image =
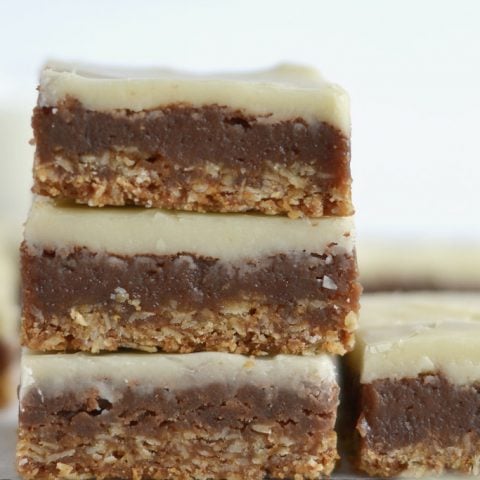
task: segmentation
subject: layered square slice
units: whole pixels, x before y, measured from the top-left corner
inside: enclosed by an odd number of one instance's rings
[[[362,300],[362,315],[355,351],[346,359],[357,382],[358,422],[358,464],[361,469],[374,476],[389,477],[401,474],[416,477],[431,472],[453,471],[479,475],[480,468],[480,298],[472,294],[412,293],[365,295]]]
[[[113,354],[92,356],[87,354],[25,354],[22,361],[22,382],[19,394],[20,400],[19,436],[17,451],[17,466],[24,479],[65,478],[70,479],[105,478],[164,479],[168,478],[229,479],[297,478],[316,479],[331,472],[337,458],[335,424],[338,401],[338,389],[335,366],[329,356],[285,356],[257,359],[234,354],[202,352],[190,354]]]
[[[327,352],[343,354],[352,347],[359,298],[352,218],[290,219],[286,217],[239,214],[202,214],[122,207],[97,209],[59,204],[47,199],[36,199],[26,224],[22,254],[22,343],[32,349],[44,351],[65,350],[99,351],[126,348],[168,352],[219,351],[261,355],[282,353],[297,354]]]
[[[351,215],[350,136],[349,104],[347,94],[339,87],[329,83],[311,68],[284,65],[271,70],[247,74],[204,76],[157,70],[126,71],[53,64],[44,67],[40,80],[38,105],[34,112],[33,123],[36,146],[34,173],[34,192],[96,206],[129,204],[192,211],[238,212],[255,211],[271,214],[287,214],[292,217],[335,215]]]

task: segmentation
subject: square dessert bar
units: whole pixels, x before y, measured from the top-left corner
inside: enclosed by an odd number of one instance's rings
[[[263,216],[244,214],[201,214],[138,208],[112,207],[98,209],[60,204],[44,198],[35,200],[25,228],[25,240],[22,247],[22,343],[31,349],[44,351],[65,350],[99,351],[126,348],[171,352],[220,351],[259,355],[283,353],[297,354],[327,352],[343,354],[352,348],[360,289],[357,278],[352,217],[328,217],[317,219],[289,219],[283,216]]]
[[[45,67],[40,78],[38,105],[34,112],[33,125],[36,147],[34,171],[34,192],[63,199],[70,199],[93,206],[134,204],[143,206],[192,211],[238,212],[255,211],[270,214],[319,217],[326,215],[344,216],[353,214],[351,199],[349,100],[341,88],[326,81],[314,70],[304,67],[284,65],[274,69],[249,74],[198,76],[159,70],[141,71],[104,70],[53,64]]]
[[[453,471],[478,475],[480,471],[480,297],[472,294],[411,293],[407,294],[388,294],[364,295],[362,301],[361,323],[354,352],[348,356],[347,362],[358,383],[358,466],[370,475],[388,477],[402,474],[416,477],[431,472]]]
[[[169,479],[174,478],[260,480],[266,477],[277,478],[316,479],[331,472],[337,459],[335,423],[338,400],[338,389],[335,365],[329,356],[280,356],[258,359],[233,354],[204,352],[189,354],[132,354],[126,353],[91,356],[87,354],[25,354],[22,361],[22,381],[20,391],[19,439],[17,449],[17,463],[20,474],[27,479],[85,479],[96,478]]]

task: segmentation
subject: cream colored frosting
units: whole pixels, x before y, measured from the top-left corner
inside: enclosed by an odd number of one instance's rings
[[[355,350],[348,361],[360,372],[361,383],[370,383],[374,380],[388,378],[396,379],[416,376],[423,373],[442,373],[454,384],[465,384],[480,380],[480,294],[416,292],[405,294],[372,294],[363,296]]]
[[[435,285],[442,288],[480,288],[480,245],[470,242],[425,241],[421,242],[407,241],[402,242],[394,241],[371,241],[365,240],[359,242],[357,248],[359,267],[362,282],[367,289],[371,286],[378,286],[384,282],[388,284],[395,283],[408,285],[409,283]]]
[[[350,131],[349,98],[343,89],[326,81],[316,70],[304,66],[284,65],[268,70],[240,74],[195,75],[160,69],[144,70],[105,68],[51,62],[43,70],[40,78],[39,105],[54,107],[68,96],[79,100],[87,109],[96,110],[125,109],[136,111],[159,108],[176,103],[183,103],[198,107],[215,104],[241,110],[247,113],[266,117],[265,121],[274,122],[289,119],[304,118],[307,122],[324,121],[338,128],[348,135]]]
[[[67,354],[35,354],[24,351],[21,364],[21,378],[20,399],[33,387],[46,396],[77,389],[82,390],[92,386],[98,388],[102,396],[111,401],[121,394],[123,387],[128,386],[141,393],[148,393],[158,387],[174,390],[202,387],[217,383],[229,385],[233,390],[245,384],[264,386],[286,387],[300,391],[308,384],[321,385],[329,385],[336,384],[336,367],[332,358],[327,355],[305,356],[282,355],[258,358],[227,353],[211,352],[184,354],[119,353],[99,355],[91,355],[83,353]]]
[[[286,217],[243,214],[204,214],[166,211],[154,209],[115,207],[93,208],[78,205],[70,206],[38,197],[34,202],[25,227],[25,240],[30,248],[52,248],[67,249],[77,246],[85,247],[92,250],[122,255],[145,254],[168,255],[183,252],[230,260],[276,253],[303,251],[321,253],[333,242],[338,246],[330,250],[334,254],[354,251],[353,217],[328,217],[316,219],[290,219]]]

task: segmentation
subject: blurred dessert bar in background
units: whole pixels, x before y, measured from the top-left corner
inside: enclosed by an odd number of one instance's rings
[[[3,221],[0,224],[0,407],[7,405],[14,397],[14,382],[12,376],[12,371],[15,359],[18,355],[18,335],[19,315],[18,298],[19,294],[18,273],[18,244],[16,241],[15,229],[7,222]]]
[[[292,217],[348,216],[352,214],[350,163],[350,121],[348,96],[341,88],[326,81],[314,69],[287,65],[250,74],[199,76],[161,70],[127,71],[72,66],[52,63],[43,70],[40,81],[38,103],[33,119],[36,148],[34,171],[34,192],[48,196],[73,200],[93,206],[134,204],[143,206],[192,211],[239,212],[256,211],[268,214],[287,214]]]
[[[359,268],[362,286],[366,292],[430,290],[480,291],[480,245],[466,240],[449,241],[438,239],[416,241],[407,239],[403,241],[399,239],[378,240],[360,240],[357,245]]]
[[[390,477],[400,475],[416,477],[430,473],[441,473],[448,470],[479,475],[480,427],[480,299],[478,295],[465,293],[439,293],[415,292],[400,294],[389,293],[364,295],[362,299],[361,325],[358,331],[355,350],[346,359],[353,379],[358,411],[357,432],[358,466],[372,476]]]
[[[328,356],[279,356],[261,359],[232,354],[206,352],[189,354],[115,354],[91,356],[87,354],[24,355],[22,362],[22,386],[20,390],[20,417],[17,455],[19,471],[24,478],[234,478],[240,479],[281,478],[319,478],[332,470],[337,458],[335,424],[339,390],[333,360]]]
[[[313,219],[237,214],[200,214],[149,209],[108,207],[102,209],[68,205],[37,197],[28,218],[22,250],[23,304],[23,344],[35,350],[82,350],[95,352],[125,347],[153,351],[160,349],[167,352],[220,351],[260,355],[282,353],[300,354],[326,352],[343,354],[352,348],[360,296],[354,247],[353,219],[349,217],[329,217]]]

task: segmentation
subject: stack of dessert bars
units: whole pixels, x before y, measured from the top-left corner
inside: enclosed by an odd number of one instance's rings
[[[34,202],[26,224],[22,252],[22,342],[27,349],[23,354],[17,458],[19,472],[24,478],[245,479],[279,478],[312,479],[331,472],[337,458],[335,424],[339,393],[334,354],[342,355],[352,349],[359,301],[351,200],[349,107],[346,93],[308,68],[287,66],[252,74],[195,77],[166,71],[102,71],[51,64],[43,69],[33,121],[36,150],[34,169]]]

